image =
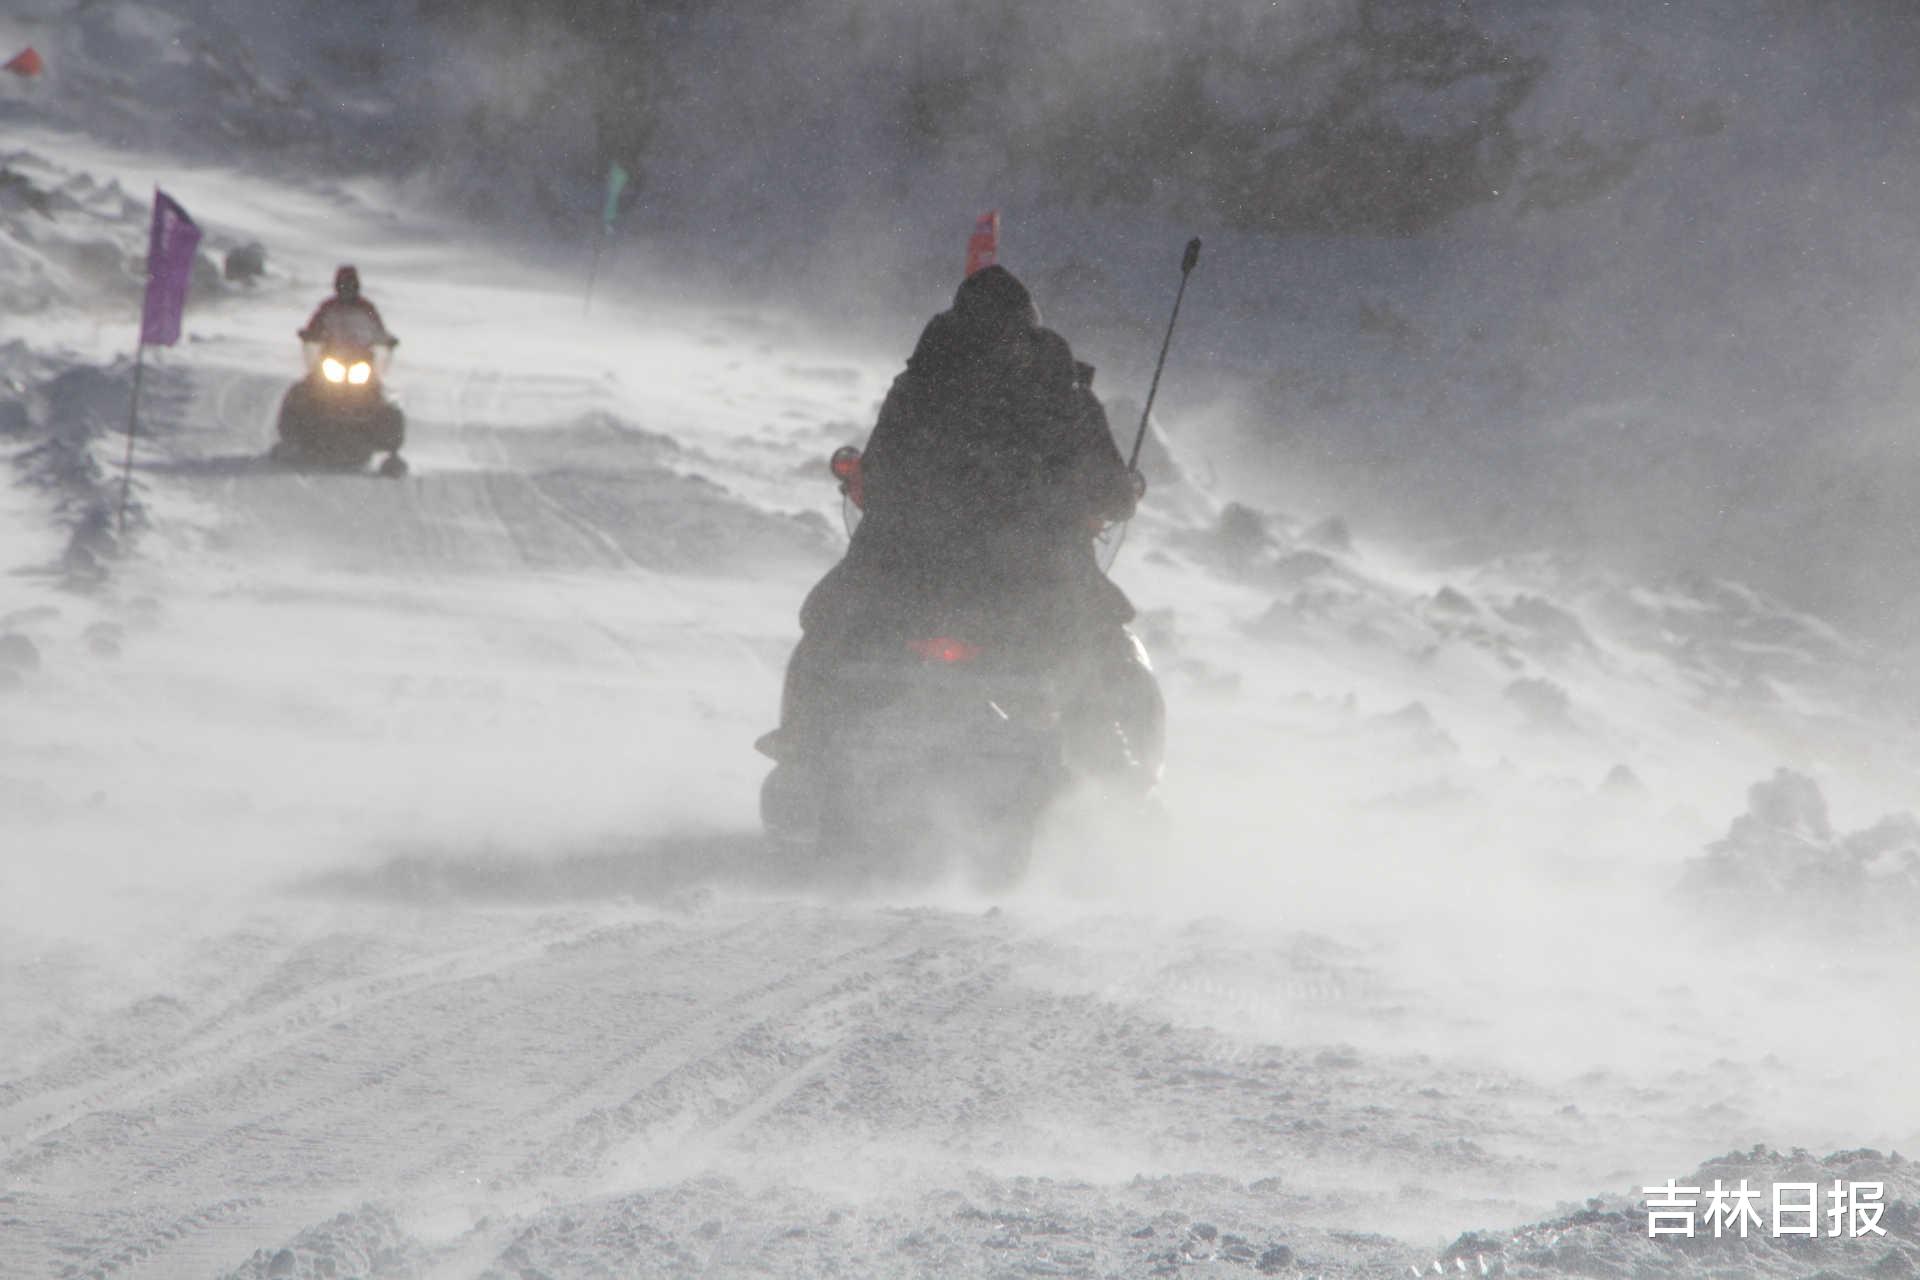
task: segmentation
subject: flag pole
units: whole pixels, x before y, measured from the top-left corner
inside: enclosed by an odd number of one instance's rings
[[[118,532],[124,538],[127,512],[130,496],[131,471],[137,427],[141,385],[143,372],[145,340],[137,344],[131,396],[130,414],[127,432],[127,447],[123,469],[123,481],[118,514]]]
[[[606,234],[594,238],[594,248],[583,306],[583,317],[590,315],[590,308],[601,260]]]
[[[1189,241],[1184,252],[1181,267],[1182,274],[1172,313],[1143,410],[1139,427],[1128,464],[1129,471],[1137,471],[1142,447],[1147,433],[1150,415],[1166,360],[1188,280],[1198,261],[1202,241],[1197,237]]]
[[[605,247],[610,242],[619,210],[619,198],[630,180],[630,174],[617,160],[609,165],[605,198],[602,214],[603,232],[600,237],[596,237],[585,297],[583,301],[583,316],[590,314],[591,302]]]

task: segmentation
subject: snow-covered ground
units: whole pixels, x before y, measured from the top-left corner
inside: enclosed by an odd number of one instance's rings
[[[844,542],[826,454],[862,437],[914,334],[867,347],[807,314],[610,285],[585,314],[578,288],[373,180],[325,181],[127,153],[90,135],[22,125],[0,139],[0,447],[0,948],[0,1274],[9,1276],[1404,1275],[1408,1269],[1531,1274],[1908,1274],[1920,1261],[1920,1142],[1920,991],[1914,984],[1920,856],[1915,797],[1910,682],[1866,643],[1736,584],[1694,576],[1630,578],[1572,558],[1515,554],[1441,572],[1336,515],[1231,507],[1172,420],[1149,458],[1154,490],[1115,563],[1167,685],[1173,743],[1156,821],[1118,821],[1087,800],[1063,806],[1023,884],[987,897],[964,876],[866,885],[779,858],[757,839],[753,737],[770,724],[800,598]],[[261,467],[280,393],[300,371],[293,331],[349,259],[403,341],[390,383],[409,411],[411,478],[302,477]],[[1646,1240],[1641,1187],[1705,1178],[1884,1180],[1888,1237],[1801,1246]],[[96,517],[117,495],[147,205],[158,180],[208,228],[184,343],[149,358],[128,536]],[[251,288],[218,281],[217,254],[256,238],[270,246],[268,277]]]

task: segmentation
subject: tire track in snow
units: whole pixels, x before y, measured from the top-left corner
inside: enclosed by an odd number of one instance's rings
[[[143,1228],[138,1252],[116,1244],[111,1252],[102,1251],[70,1274],[109,1275],[170,1249],[203,1250],[198,1236],[213,1226],[248,1239],[274,1238],[300,1226],[317,1204],[327,1214],[342,1206],[335,1200],[306,1193],[291,1204],[285,1196],[288,1186],[309,1187],[321,1158],[352,1149],[357,1135],[344,1126],[317,1125],[303,1137],[288,1124],[329,1104],[365,1095],[406,1076],[402,1066],[418,1067],[488,1026],[525,1024],[530,1008],[551,1000],[551,992],[543,989],[502,1007],[496,1007],[434,1037],[403,1039],[408,1048],[401,1064],[389,1063],[357,1071],[345,1087],[303,1099],[274,1113],[235,1124],[215,1119],[216,1134],[191,1125],[177,1138],[167,1131],[115,1132],[122,1139],[87,1162],[118,1156],[134,1156],[135,1168],[113,1182],[122,1198],[141,1194],[146,1203],[178,1202],[169,1192],[186,1191],[181,1174],[218,1156],[222,1167],[200,1187],[208,1191],[231,1185],[233,1169],[246,1169],[245,1180],[260,1189],[276,1188],[281,1194],[248,1201],[261,1212],[239,1223],[225,1220],[246,1207],[225,1209],[216,1222],[197,1202],[190,1211],[171,1213],[161,1226]],[[717,930],[634,954],[626,944],[649,931],[646,924],[587,928],[538,948],[566,967],[613,943],[618,952],[592,960],[598,966],[615,969],[658,963],[677,955],[698,966],[708,958],[701,953],[770,927],[764,912]],[[389,1119],[376,1108],[360,1117],[359,1126],[377,1134],[385,1130]],[[216,1118],[231,1111],[233,1098],[219,1090],[204,1110]],[[464,981],[495,980],[512,965]],[[456,983],[425,984],[409,994],[416,995]],[[61,1157],[84,1158],[85,1152],[63,1149]],[[286,1074],[267,1081],[269,1085],[286,1083]]]
[[[578,1152],[580,1131],[599,1127],[601,1118],[638,1097],[632,1082],[637,1074],[660,1077],[726,1053],[750,1029],[780,1018],[789,1020],[851,988],[873,985],[886,960],[918,947],[919,921],[888,930],[882,937],[823,958],[804,947],[781,976],[701,1007],[663,1029],[622,1025],[596,1034],[623,1040],[646,1032],[646,1039],[621,1052],[584,1079],[539,1101],[516,1117],[507,1131],[517,1133],[555,1116],[561,1124],[550,1130],[541,1149],[495,1174],[507,1186],[537,1182],[577,1160],[554,1154]],[[447,1156],[472,1157],[481,1149],[474,1143],[436,1158],[443,1164]],[[409,1172],[408,1181],[430,1177],[434,1167],[422,1163]]]
[[[565,938],[584,936],[602,927],[595,924],[506,950],[485,946],[467,947],[455,953],[424,956],[374,974],[328,982],[301,990],[286,1002],[254,1013],[242,1013],[267,985],[255,983],[229,1005],[196,1023],[176,1042],[139,1067],[90,1079],[85,1074],[87,1060],[61,1060],[81,1077],[78,1081],[35,1083],[56,1070],[50,1065],[23,1079],[0,1084],[0,1156],[8,1156],[99,1105],[133,1103],[157,1093],[204,1063],[231,1061],[239,1046],[263,1041],[266,1053],[312,1030],[318,1024],[382,1000],[397,999],[434,982],[461,981],[514,965]],[[285,957],[275,971],[276,978],[300,952]]]
[[[126,1193],[168,1200],[169,1192],[188,1191],[193,1169],[219,1160],[218,1174],[193,1186],[226,1185],[234,1168],[245,1168],[250,1185],[291,1189],[344,1180],[359,1191],[391,1186],[395,1191],[444,1171],[462,1155],[496,1146],[512,1134],[490,1126],[408,1170],[340,1169],[316,1175],[323,1162],[381,1148],[407,1149],[430,1136],[406,1131],[406,1107],[390,1105],[391,1091],[411,1079],[426,1079],[434,1062],[448,1068],[463,1045],[480,1049],[465,1078],[482,1075],[501,1049],[539,1025],[533,1010],[554,1004],[558,992],[572,993],[562,1014],[590,1013],[619,975],[637,969],[665,969],[657,977],[672,991],[685,990],[691,977],[729,959],[749,978],[784,964],[785,976],[734,992],[684,1019],[667,1034],[623,1055],[530,1110],[536,1115],[565,1110],[629,1063],[681,1048],[680,1057],[694,1056],[739,1025],[808,1008],[818,997],[807,992],[844,987],[847,973],[871,974],[873,958],[911,948],[918,921],[890,929],[881,936],[819,960],[818,943],[845,932],[844,921],[789,906],[762,911],[716,932],[635,955],[625,948],[593,956],[583,972],[571,972],[569,951],[600,950],[592,937],[553,946],[560,973],[547,972],[536,990],[494,1006],[432,1036],[410,1038],[401,1057],[356,1064],[341,1056],[325,1064],[336,1083],[343,1069],[352,1078],[277,1110],[233,1125],[219,1119],[215,1133],[188,1124],[184,1147],[170,1131],[121,1133],[126,1140],[100,1155],[137,1156],[136,1166],[114,1182]],[[222,1228],[253,1240],[280,1238],[304,1224],[299,1209],[278,1195],[252,1219]],[[164,1247],[194,1250],[198,1207],[146,1232],[141,1260]],[[634,1031],[626,1023],[566,1047],[574,1059]],[[221,1091],[206,1108],[209,1115],[231,1114],[232,1099]],[[268,1086],[298,1083],[302,1064],[292,1064]],[[744,937],[773,943],[771,956],[764,947],[735,945]],[[96,1270],[126,1251],[117,1248],[113,1255],[89,1260]],[[300,1194],[298,1205],[309,1210],[317,1203],[313,1194]],[[715,1035],[700,1035],[702,1025],[717,1023]],[[361,1042],[385,1029],[361,1030]]]
[[[958,977],[927,977],[911,972],[904,981],[923,983],[924,990],[907,1001],[889,1001],[872,1016],[852,1019],[852,1025],[821,1051],[813,1053],[761,1086],[753,1095],[678,1145],[660,1180],[675,1180],[696,1173],[704,1159],[732,1145],[810,1084],[826,1076],[831,1068],[874,1038],[898,1034],[901,1027],[920,1027],[950,1021],[1005,985],[1010,970],[992,964],[992,957],[1012,944],[1002,938],[989,944],[981,954],[969,957],[969,971]],[[924,946],[898,960],[908,965],[928,954]],[[838,984],[834,994],[842,997],[856,990],[850,983]]]
[[[576,1202],[583,1182],[592,1193],[605,1194],[611,1177],[621,1191],[667,1185],[700,1174],[712,1158],[731,1147],[859,1049],[900,1034],[900,1027],[946,1022],[1005,987],[1012,969],[994,959],[1014,944],[1004,935],[981,939],[964,927],[978,922],[928,915],[845,957],[819,976],[841,975],[794,1001],[763,1008],[754,1001],[711,1030],[703,1046],[658,1063],[684,1036],[635,1056],[631,1067],[649,1066],[657,1074],[624,1098],[595,1107],[498,1180],[507,1200],[494,1200],[485,1218],[426,1273],[435,1280],[477,1275],[497,1262],[548,1204]],[[925,972],[922,962],[937,956],[951,964],[962,951],[961,973]],[[881,963],[845,971],[853,955],[877,957]],[[796,981],[768,984],[768,992],[791,990]],[[832,1024],[826,1031],[798,1024],[824,1020]]]
[[[553,954],[621,941],[662,927],[650,922],[610,927],[598,922],[505,949],[473,946],[451,956],[425,957],[392,971],[303,991],[292,1005],[241,1017],[229,1009],[216,1014],[164,1058],[115,1076],[32,1095],[8,1107],[15,1114],[35,1098],[55,1109],[25,1118],[21,1128],[0,1135],[8,1146],[0,1170],[12,1170],[47,1138],[107,1109],[124,1114],[169,1092],[204,1082],[208,1068],[231,1068],[237,1063],[253,1065],[288,1052],[301,1041],[346,1019],[367,1016],[389,1005],[440,989],[486,981]],[[653,956],[697,945],[709,945],[753,926],[745,921],[727,932],[666,943]],[[216,1027],[224,1029],[217,1038],[200,1044],[193,1039]]]
[[[103,1280],[144,1267],[180,1242],[211,1231],[232,1228],[232,1219],[264,1205],[265,1201],[256,1195],[225,1198],[198,1206],[188,1213],[170,1218],[160,1225],[144,1227],[131,1237],[111,1246],[111,1252],[90,1254],[84,1261],[64,1265],[50,1273],[64,1280]]]
[[[619,1162],[621,1150],[651,1144],[650,1131],[716,1091],[711,1086],[727,1076],[713,1067],[724,1060],[742,1064],[741,1078],[764,1074],[769,1063],[780,1068],[738,1102],[710,1110],[712,1117],[677,1139],[675,1166],[692,1158],[697,1151],[717,1151],[748,1130],[856,1045],[874,1035],[896,1034],[899,1027],[921,1025],[918,1018],[942,1022],[983,997],[997,985],[979,972],[990,956],[1009,944],[999,939],[968,959],[968,972],[961,976],[926,978],[916,970],[917,962],[936,951],[921,928],[901,932],[866,951],[891,950],[885,969],[860,969],[841,977],[809,1000],[739,1024],[738,1031],[707,1053],[670,1062],[659,1074],[616,1104],[585,1115],[558,1145],[571,1153],[591,1148],[598,1166]],[[795,1025],[801,1014],[827,1012],[865,994],[875,995],[870,1015],[849,1008],[839,1019],[846,1034],[827,1037],[829,1048],[816,1052],[819,1033]],[[957,945],[973,953],[979,943],[943,925],[937,949],[950,954]],[[523,1165],[513,1176],[527,1181],[544,1171],[536,1165]],[[901,986],[918,983],[925,987],[918,995],[902,998]],[[591,1172],[574,1155],[569,1171],[581,1177]],[[909,934],[914,945],[904,950],[888,945]]]

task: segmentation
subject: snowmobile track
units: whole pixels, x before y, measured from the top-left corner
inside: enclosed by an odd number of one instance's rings
[[[872,989],[884,983],[886,964],[917,948],[918,927],[910,923],[864,945],[806,961],[805,965],[768,982],[731,995],[715,1007],[704,1008],[615,1058],[601,1071],[552,1103],[578,1104],[590,1092],[598,1091],[603,1099],[574,1119],[538,1153],[523,1160],[507,1175],[510,1182],[527,1182],[557,1169],[576,1174],[591,1172],[612,1150],[642,1134],[650,1122],[672,1109],[665,1105],[648,1105],[674,1093],[674,1082],[706,1074],[716,1061],[731,1059],[751,1065],[759,1055],[742,1046],[777,1022],[787,1024],[853,992]],[[634,1090],[634,1078],[644,1077],[648,1082]]]
[[[248,1196],[221,1200],[198,1208],[187,1214],[172,1218],[161,1225],[144,1228],[132,1239],[115,1247],[111,1253],[90,1255],[85,1262],[63,1266],[57,1274],[63,1280],[103,1280],[144,1266],[174,1246],[197,1235],[235,1225],[235,1219],[265,1204],[259,1197]]]
[[[278,1239],[343,1206],[312,1188],[344,1185],[432,1194],[458,1187],[523,1210],[568,1182],[632,1176],[655,1161],[662,1136],[676,1151],[713,1152],[736,1141],[833,1065],[852,1035],[869,1035],[892,1009],[925,1007],[915,958],[964,940],[934,915],[881,913],[850,937],[844,920],[809,907],[769,907],[651,946],[660,922],[576,926],[487,959],[482,948],[418,960],[382,974],[307,990],[295,1006],[241,1014],[260,987],[201,1025],[219,1028],[212,1040],[190,1037],[150,1069],[90,1084],[66,1112],[42,1120],[0,1168],[26,1195],[61,1183],[80,1165],[112,1180],[138,1227],[120,1224],[112,1252],[93,1254],[70,1274],[116,1274],[133,1266],[219,1256],[222,1238]],[[513,1107],[476,1095],[456,1127],[407,1107],[406,1095],[469,1091],[488,1076],[490,1062],[542,1083]],[[249,1180],[288,1189],[275,1203],[211,1201],[237,1162],[250,1168]],[[696,974],[707,975],[709,994],[695,1006],[674,1012]],[[199,1206],[155,1224],[141,1207],[183,1202]],[[638,977],[647,985],[627,996],[621,983]]]
[[[191,1086],[208,1067],[258,1062],[285,1053],[321,1029],[439,989],[483,982],[551,955],[601,945],[617,944],[653,928],[645,923],[613,927],[594,922],[506,949],[478,945],[449,955],[428,956],[378,974],[297,989],[297,999],[256,1013],[241,1012],[271,980],[191,1029],[183,1038],[136,1069],[33,1091],[28,1080],[0,1085],[0,1094],[14,1095],[0,1114],[0,1124],[17,1115],[17,1122],[0,1129],[0,1169],[8,1168],[51,1135],[69,1127],[111,1102],[120,1113],[181,1087]],[[694,946],[710,946],[753,926],[745,922],[728,934],[708,935],[663,944],[656,956]],[[28,1111],[35,1101],[47,1110]]]

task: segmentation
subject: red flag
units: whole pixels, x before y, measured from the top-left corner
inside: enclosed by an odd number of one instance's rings
[[[965,275],[970,276],[986,266],[995,265],[997,261],[1000,220],[997,210],[979,216],[969,241]]]
[[[37,77],[44,69],[44,61],[34,48],[30,46],[4,64],[0,69],[28,78]]]

